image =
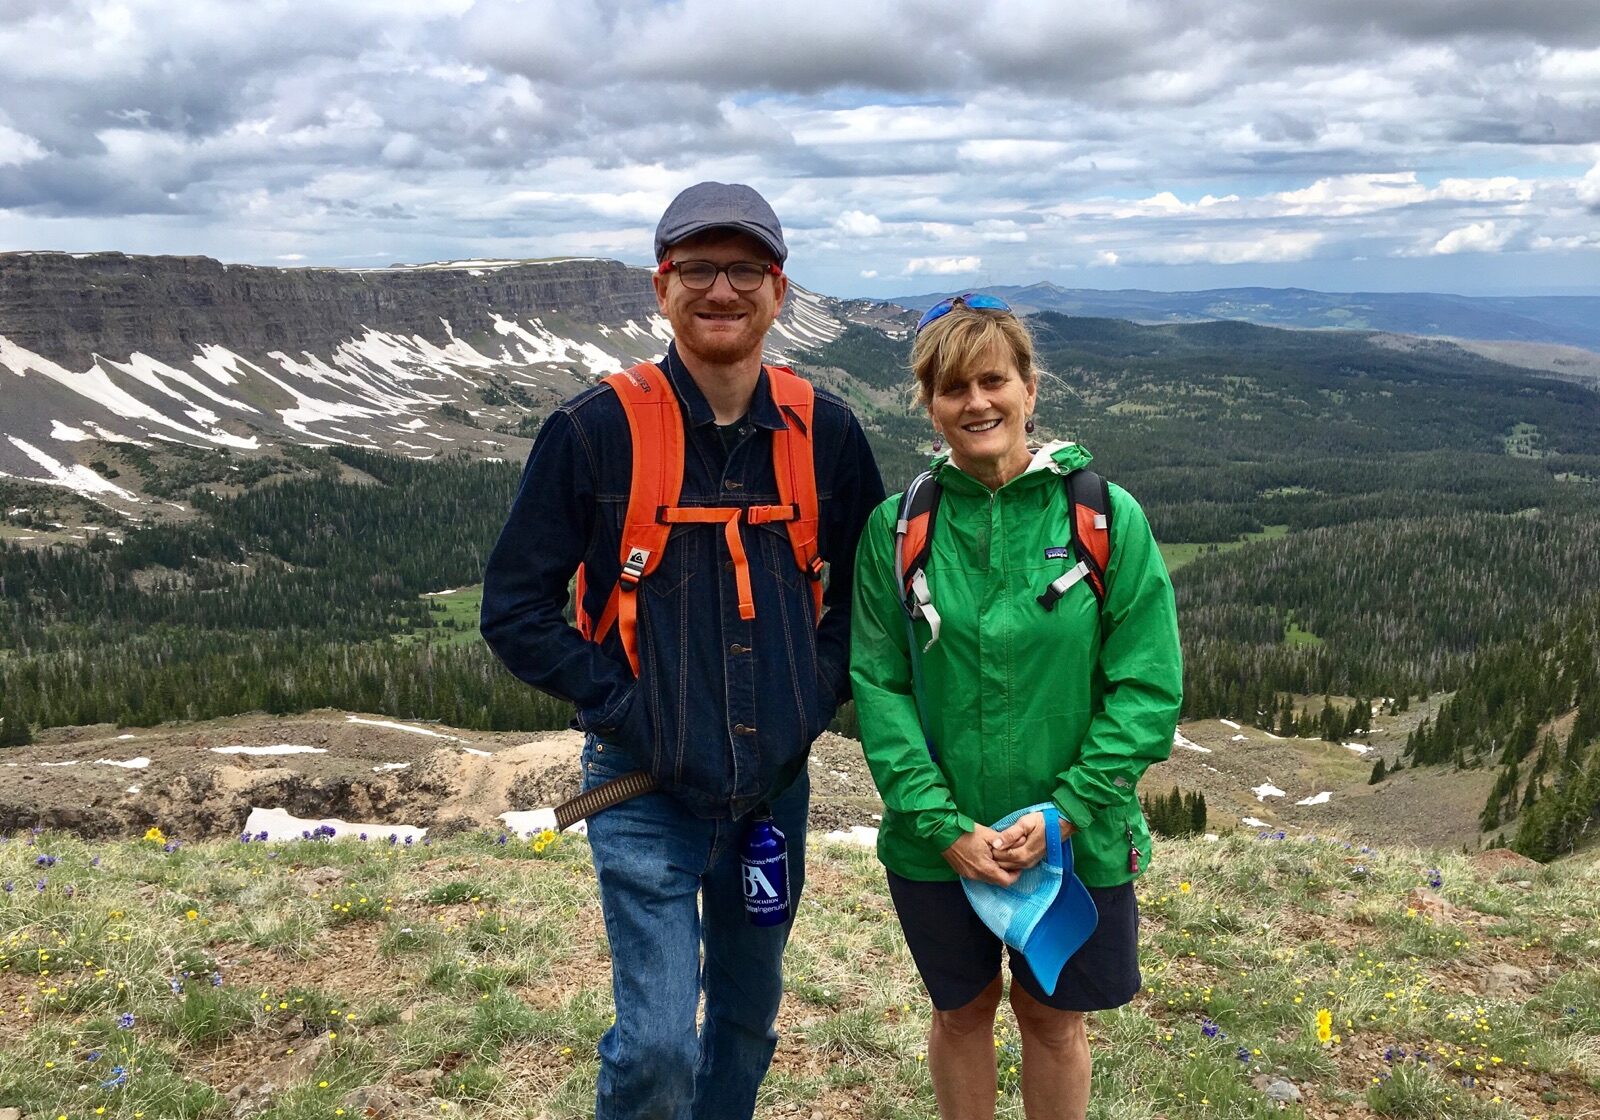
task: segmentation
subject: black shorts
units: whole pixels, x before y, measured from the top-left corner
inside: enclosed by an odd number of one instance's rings
[[[947,1012],[967,1006],[999,975],[1004,942],[989,930],[972,908],[959,881],[912,881],[889,871],[887,875],[890,894],[911,953],[935,1008]],[[1064,966],[1053,995],[1047,996],[1021,953],[1009,950],[1012,976],[1036,1001],[1059,1010],[1084,1012],[1110,1009],[1128,1003],[1141,987],[1137,945],[1138,907],[1132,882],[1111,888],[1087,888],[1099,911],[1099,922],[1092,936]]]

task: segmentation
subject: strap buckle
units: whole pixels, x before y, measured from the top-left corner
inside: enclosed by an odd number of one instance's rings
[[[619,573],[618,582],[627,591],[634,591],[642,578],[651,555],[651,550],[635,547],[630,552]]]

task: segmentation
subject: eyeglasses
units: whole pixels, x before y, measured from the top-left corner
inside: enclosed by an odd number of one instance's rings
[[[726,274],[731,287],[737,292],[748,293],[760,288],[767,276],[781,276],[783,270],[775,263],[764,264],[747,261],[736,261],[724,266],[701,260],[677,261],[669,259],[659,264],[658,275],[664,275],[675,271],[686,289],[697,291],[709,290],[714,286],[719,274]]]
[[[967,292],[940,301],[927,310],[917,324],[915,333],[920,334],[923,329],[952,311],[957,304],[972,308],[1011,312],[1010,306],[998,297],[981,293]]]

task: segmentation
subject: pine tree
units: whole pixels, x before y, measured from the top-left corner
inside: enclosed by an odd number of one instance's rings
[[[1375,762],[1370,775],[1369,780],[1369,785],[1375,785],[1383,781],[1387,777],[1385,761],[1381,755]]]

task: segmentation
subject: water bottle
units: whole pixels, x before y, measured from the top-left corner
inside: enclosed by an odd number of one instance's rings
[[[770,812],[764,806],[757,810],[745,831],[741,847],[741,857],[745,906],[749,922],[758,927],[777,926],[790,919],[786,837],[774,824]]]

